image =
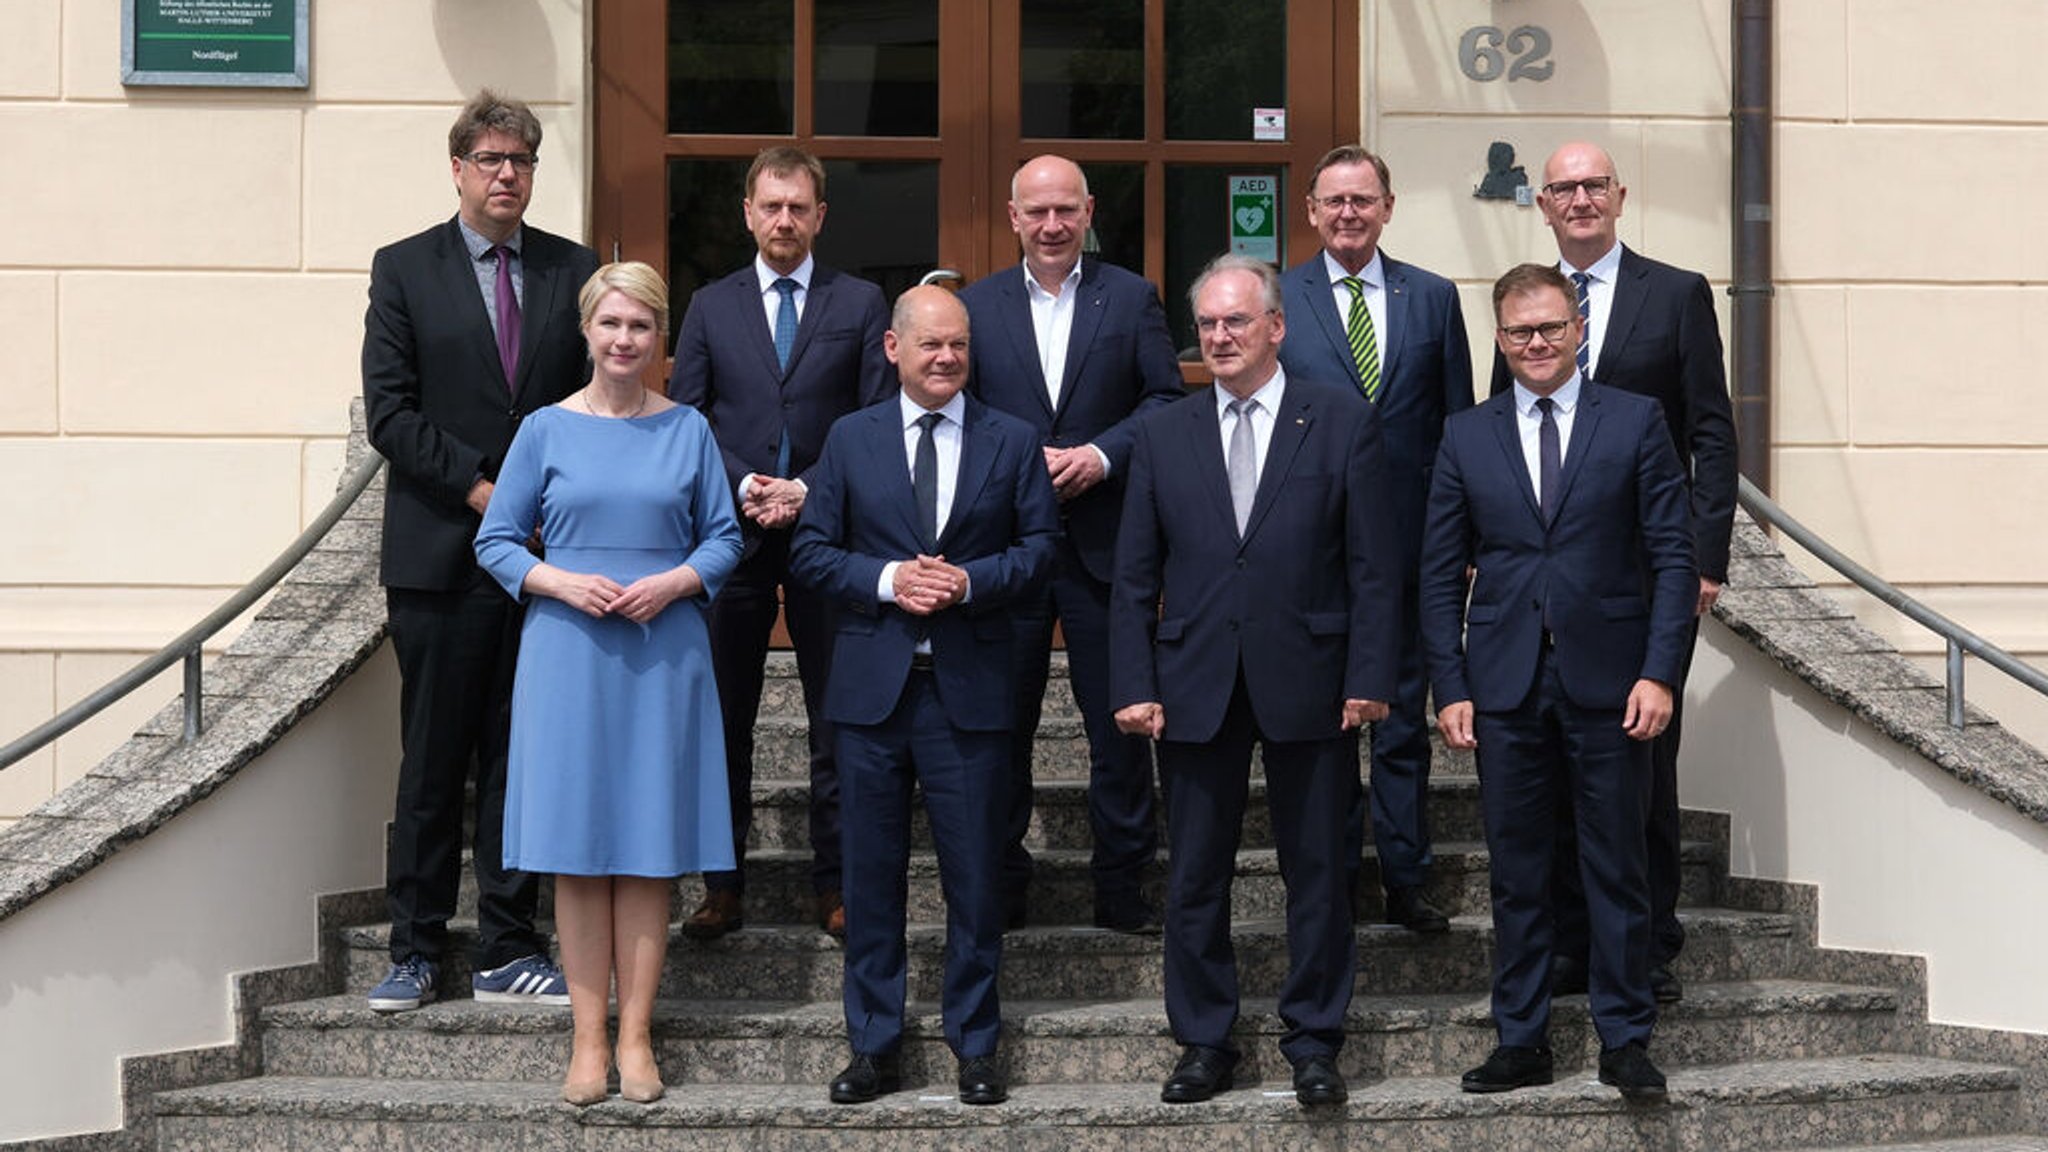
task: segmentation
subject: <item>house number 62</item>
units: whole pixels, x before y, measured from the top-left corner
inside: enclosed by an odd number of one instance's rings
[[[1550,80],[1555,68],[1555,61],[1550,58],[1552,38],[1546,29],[1531,25],[1524,25],[1507,32],[1496,26],[1476,26],[1468,29],[1461,38],[1459,48],[1459,66],[1466,76],[1475,81],[1490,82],[1504,77],[1510,82],[1524,79],[1539,82]]]

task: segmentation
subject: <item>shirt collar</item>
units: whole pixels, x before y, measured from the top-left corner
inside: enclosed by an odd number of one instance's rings
[[[1278,409],[1283,401],[1286,382],[1284,370],[1276,363],[1273,375],[1247,399],[1256,401],[1259,407],[1270,416],[1277,416]],[[1228,414],[1228,405],[1238,398],[1220,385],[1213,387],[1217,414],[1219,421]]]
[[[1077,259],[1067,275],[1062,279],[1059,294],[1047,292],[1032,275],[1028,263],[1020,262],[1020,268],[1026,284],[1028,295],[1034,298],[1042,297],[1052,299],[1065,294],[1078,283],[1081,275],[1082,261]]]
[[[1355,275],[1363,284],[1374,289],[1381,289],[1384,283],[1383,255],[1376,249],[1372,259]],[[1322,253],[1325,269],[1331,284],[1336,285],[1343,279],[1351,276],[1335,258],[1325,249]]]
[[[774,290],[774,283],[783,276],[771,268],[757,252],[754,264],[761,292],[764,296]],[[801,264],[789,274],[789,278],[796,281],[801,291],[807,291],[815,269],[815,256],[807,254]]]
[[[929,411],[916,403],[906,393],[898,389],[899,410],[903,428],[908,429]],[[964,414],[966,403],[965,390],[957,393],[943,406],[937,410],[946,420],[964,427]]]
[[[1581,391],[1582,378],[1575,371],[1571,378],[1550,395],[1557,412],[1568,414],[1575,410]],[[1516,407],[1522,416],[1529,417],[1534,411],[1538,396],[1518,381],[1513,386]]]
[[[496,244],[473,229],[458,215],[456,221],[467,251],[472,261],[480,261]],[[521,254],[523,242],[523,224],[517,226],[503,244],[517,256]]]
[[[1607,252],[1585,269],[1574,268],[1568,261],[1560,259],[1559,267],[1568,277],[1576,272],[1582,272],[1588,275],[1593,281],[1612,285],[1617,282],[1622,246],[1618,240]]]

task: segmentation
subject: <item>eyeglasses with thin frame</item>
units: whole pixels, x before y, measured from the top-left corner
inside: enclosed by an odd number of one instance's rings
[[[1340,214],[1347,210],[1362,212],[1371,210],[1382,202],[1383,197],[1376,195],[1354,194],[1343,194],[1323,197],[1310,197],[1313,201],[1327,211]]]
[[[1592,201],[1605,201],[1616,186],[1616,179],[1611,176],[1600,176],[1574,181],[1570,180],[1553,182],[1543,186],[1544,193],[1553,200],[1560,202],[1570,202],[1582,189]]]
[[[1219,330],[1228,337],[1235,338],[1242,336],[1256,320],[1273,313],[1270,309],[1257,314],[1235,313],[1220,317],[1199,317],[1196,321],[1197,332],[1204,336],[1210,335]]]
[[[517,174],[529,174],[537,167],[538,155],[531,152],[520,152],[512,153],[492,151],[474,151],[462,157],[480,171],[494,174],[509,162]]]
[[[1527,346],[1535,336],[1541,335],[1546,344],[1554,346],[1560,343],[1570,327],[1570,320],[1558,320],[1535,325],[1522,325],[1498,327],[1497,331],[1510,346],[1519,349]]]

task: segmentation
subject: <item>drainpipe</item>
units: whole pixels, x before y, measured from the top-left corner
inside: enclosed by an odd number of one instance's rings
[[[1771,466],[1772,230],[1772,114],[1773,0],[1735,0],[1732,11],[1734,49],[1732,206],[1733,210],[1732,356],[1733,404],[1737,429],[1739,471],[1764,492],[1771,492]]]

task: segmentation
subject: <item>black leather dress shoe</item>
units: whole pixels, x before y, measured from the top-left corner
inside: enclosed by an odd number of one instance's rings
[[[1553,1057],[1550,1049],[1501,1045],[1497,1047],[1482,1065],[1465,1073],[1460,1081],[1463,1091],[1473,1093],[1496,1093],[1531,1086],[1552,1084],[1554,1075]]]
[[[1554,954],[1551,965],[1551,992],[1553,996],[1579,994],[1586,994],[1588,987],[1587,967],[1584,960],[1576,957]]]
[[[1684,998],[1683,985],[1671,971],[1667,965],[1660,964],[1653,967],[1649,975],[1650,985],[1655,1001],[1660,1004],[1679,1003]]]
[[[1127,934],[1156,935],[1162,931],[1162,922],[1157,911],[1137,892],[1097,892],[1094,904],[1094,923],[1096,927]]]
[[[1007,932],[1026,928],[1028,921],[1028,899],[1023,893],[1011,893],[1004,896],[1004,927]]]
[[[884,1094],[896,1091],[901,1087],[900,1065],[897,1055],[875,1055],[855,1054],[849,1064],[830,1084],[830,1100],[838,1104],[854,1104],[870,1102]]]
[[[1343,1104],[1348,1099],[1348,1092],[1345,1081],[1332,1056],[1311,1056],[1294,1065],[1293,1083],[1298,1102],[1305,1107]]]
[[[1235,1054],[1224,1050],[1189,1044],[1162,1089],[1161,1100],[1167,1103],[1192,1103],[1205,1101],[1233,1086],[1233,1072],[1237,1059]]]
[[[1422,894],[1420,888],[1408,887],[1387,889],[1385,921],[1423,935],[1448,932],[1449,922],[1445,914],[1430,903]]]
[[[992,1055],[961,1059],[959,1064],[958,1085],[960,1102],[970,1105],[992,1105],[1004,1102],[1007,1098],[1007,1078]]]
[[[1667,1095],[1667,1080],[1651,1061],[1643,1044],[1632,1042],[1620,1048],[1603,1050],[1600,1056],[1598,1077],[1601,1083],[1618,1088],[1624,1099],[1633,1102],[1655,1103],[1665,1100]]]

